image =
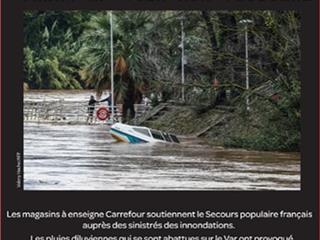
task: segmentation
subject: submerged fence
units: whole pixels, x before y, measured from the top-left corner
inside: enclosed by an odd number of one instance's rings
[[[24,103],[24,121],[35,122],[49,122],[86,123],[89,115],[88,110],[88,102],[70,101],[59,100],[53,101],[39,100],[35,101],[25,100]],[[111,120],[110,118],[103,121],[99,120],[96,115],[96,112],[101,106],[109,108],[108,104],[97,103],[94,110],[92,119],[92,123],[105,123]],[[136,117],[139,117],[146,112],[149,108],[149,106],[142,104],[135,104],[134,107],[135,107]],[[122,118],[122,104],[115,105],[114,115],[114,119],[121,122]]]

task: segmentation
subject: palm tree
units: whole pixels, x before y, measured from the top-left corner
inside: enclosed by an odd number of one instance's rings
[[[114,95],[115,103],[123,103],[123,119],[126,120],[128,111],[130,111],[129,117],[132,118],[135,116],[134,103],[140,101],[141,97],[141,91],[144,84],[142,79],[138,77],[141,70],[142,50],[145,46],[144,36],[150,21],[150,15],[143,12],[133,12],[115,12],[114,40],[115,70],[114,81],[115,79]],[[110,88],[110,75],[109,71],[110,67],[110,25],[108,12],[102,12],[92,17],[87,30],[84,34],[83,39],[83,47],[80,53],[82,58],[87,62],[84,71],[89,85],[95,87],[98,95],[101,95],[104,90]]]

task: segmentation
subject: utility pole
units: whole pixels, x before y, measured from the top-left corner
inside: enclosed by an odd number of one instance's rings
[[[115,123],[114,122],[114,74],[113,67],[114,69],[113,56],[113,21],[112,10],[110,13],[110,57],[111,77],[110,75],[111,79],[111,124]]]
[[[244,19],[239,22],[240,24],[244,24],[245,30],[245,56],[246,74],[246,88],[247,92],[246,101],[246,108],[248,112],[250,109],[249,95],[248,97],[249,90],[248,92],[250,86],[249,85],[249,67],[248,50],[248,24],[253,23],[253,21],[248,19]]]
[[[185,90],[184,86],[185,80],[185,76],[184,67],[185,63],[184,48],[184,21],[182,17],[181,22],[181,81],[182,85],[181,94],[182,102],[185,102]]]

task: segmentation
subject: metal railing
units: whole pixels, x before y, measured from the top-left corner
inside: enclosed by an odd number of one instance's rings
[[[57,100],[55,101],[36,101],[24,100],[24,121],[43,122],[74,122],[83,123],[87,122],[89,114],[87,102]],[[96,111],[103,106],[108,108],[111,114],[111,109],[107,104],[101,103],[97,103],[95,106],[92,119],[92,123],[105,123],[109,121],[109,119],[102,121],[98,119],[96,115]],[[147,111],[149,110],[149,106],[142,104],[135,104],[134,107],[135,107],[136,117],[139,117]],[[114,116],[115,120],[121,122],[122,118],[122,104],[115,105],[115,114]]]

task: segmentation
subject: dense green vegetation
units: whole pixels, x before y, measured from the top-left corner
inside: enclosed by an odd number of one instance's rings
[[[114,33],[115,91],[116,102],[124,104],[124,109],[131,109],[133,103],[140,101],[142,93],[149,96],[153,93],[162,95],[163,101],[180,99],[182,86],[185,88],[186,98],[185,104],[197,106],[198,114],[207,114],[218,104],[230,105],[236,107],[234,125],[242,126],[222,143],[228,146],[261,149],[300,150],[300,41],[299,34],[301,17],[294,11],[141,11],[114,11]],[[77,89],[96,88],[98,95],[104,90],[110,88],[110,32],[109,11],[29,11],[24,13],[24,58],[25,88],[34,89]],[[249,19],[254,22],[248,25],[249,51],[250,91],[245,91],[245,47],[244,36],[245,26],[239,22],[243,19]],[[185,63],[185,86],[181,85],[181,20],[184,24],[186,65]],[[252,104],[250,112],[246,110],[245,99],[248,95]],[[213,79],[219,80],[219,87],[213,87]],[[226,100],[225,92],[231,96]],[[135,114],[131,111],[131,118]]]

